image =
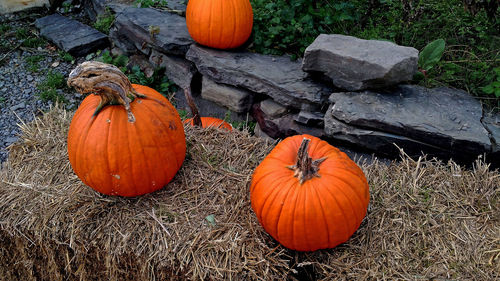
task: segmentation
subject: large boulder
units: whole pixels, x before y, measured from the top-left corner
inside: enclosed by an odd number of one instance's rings
[[[328,136],[339,140],[343,140],[360,147],[383,153],[394,154],[396,148],[393,143],[404,149],[416,153],[424,152],[433,155],[445,157],[471,158],[481,154],[491,152],[492,146],[488,132],[481,122],[483,115],[480,103],[472,97],[463,91],[446,88],[429,89],[417,86],[401,85],[390,91],[341,92],[332,94],[330,98],[331,104],[325,116],[325,131]]]
[[[115,23],[116,31],[115,37],[125,38],[134,43],[136,47],[146,55],[150,55],[150,50],[155,49],[163,53],[167,54],[183,56],[187,51],[190,45],[194,42],[189,35],[184,17],[178,15],[149,8],[138,8],[130,7],[124,9],[122,12],[116,15]]]
[[[275,101],[285,106],[291,106],[300,109],[314,111],[321,107],[327,101],[330,90],[315,82],[308,78],[306,73],[302,71],[300,62],[291,61],[289,57],[283,56],[282,57],[270,56],[247,52],[233,52],[217,50],[203,47],[193,43],[185,57],[194,62],[201,74],[210,78],[215,82],[245,88],[251,91],[272,97]]]
[[[418,52],[415,48],[400,46],[388,41],[372,40],[365,40],[350,36],[334,34],[330,35],[320,34],[310,46],[306,49],[303,62],[303,69],[306,71],[319,72],[323,73],[332,80],[333,84],[337,87],[351,91],[363,90],[364,89],[385,87],[405,81],[411,80],[417,70]]]
[[[74,20],[58,14],[54,14],[40,18],[35,21],[35,25],[40,31],[40,35],[41,35],[49,40],[65,51],[75,56],[83,56],[91,52],[104,48],[109,45],[108,36],[89,26]]]

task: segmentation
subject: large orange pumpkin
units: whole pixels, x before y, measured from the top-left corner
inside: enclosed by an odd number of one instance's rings
[[[126,196],[136,196],[152,192],[165,186],[174,176],[181,166],[185,158],[186,146],[183,124],[177,111],[165,97],[149,87],[131,84],[123,73],[114,66],[97,62],[86,62],[74,69],[69,76],[68,85],[75,87],[80,93],[94,93],[85,98],[73,116],[68,135],[68,152],[71,165],[78,177],[87,185],[104,194]]]
[[[313,251],[319,249],[332,248],[348,240],[359,227],[366,213],[369,200],[369,188],[365,177],[361,169],[344,153],[324,141],[309,135],[296,135],[285,139],[278,144],[254,171],[250,189],[251,205],[259,221],[265,230],[275,239],[284,246],[291,249],[302,251]]]
[[[188,30],[192,38],[200,44],[210,47],[221,49],[237,48],[247,41],[251,33],[253,25],[253,11],[249,0],[189,0],[186,11],[186,21]]]

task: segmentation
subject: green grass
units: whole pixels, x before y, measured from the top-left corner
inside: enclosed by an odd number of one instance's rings
[[[41,83],[37,86],[40,91],[38,95],[42,101],[62,102],[66,102],[65,97],[56,90],[61,89],[66,87],[66,82],[63,74],[59,73],[60,72],[50,70],[47,75],[46,79]]]
[[[73,62],[75,60],[73,56],[70,54],[61,50],[57,52],[59,53],[58,54],[61,59],[66,62]]]
[[[135,1],[135,5],[136,7],[147,8],[151,7],[154,8],[160,8],[167,7],[167,1],[165,0],[137,0]]]
[[[11,30],[11,26],[9,24],[3,23],[5,24],[0,24],[0,34],[2,34],[2,37],[4,33]]]
[[[21,40],[28,39],[30,37],[31,33],[28,28],[20,28],[15,31],[15,35],[16,39]]]
[[[22,46],[32,48],[42,47],[46,45],[47,43],[48,42],[44,39],[39,37],[28,37],[30,38],[26,38],[22,43]]]
[[[39,62],[43,61],[45,58],[45,56],[41,55],[33,55],[31,56],[25,57],[24,59],[27,64],[27,69],[32,72],[38,72],[40,68]]]

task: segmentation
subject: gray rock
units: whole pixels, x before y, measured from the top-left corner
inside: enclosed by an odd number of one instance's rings
[[[272,138],[264,132],[262,130],[260,127],[259,123],[257,123],[254,129],[254,135],[261,138],[265,139],[269,141],[274,142],[274,139]]]
[[[19,139],[16,137],[7,137],[4,141],[4,142],[6,145],[7,146],[11,144],[16,142]]]
[[[491,143],[486,130],[481,123],[482,111],[480,103],[468,94],[462,91],[446,88],[429,89],[417,86],[404,85],[396,87],[392,92],[375,92],[367,91],[359,93],[351,92],[332,94],[330,98],[331,105],[325,116],[325,131],[327,135],[335,139],[344,140],[361,147],[380,152],[394,153],[394,149],[390,149],[390,144],[394,143],[406,150],[423,151],[430,154],[473,157],[491,150]]]
[[[491,141],[493,146],[492,148],[492,152],[500,152],[500,115],[498,114],[489,113],[485,115],[483,119],[483,123],[488,132],[489,132]]]
[[[204,76],[202,79],[202,84],[201,97],[207,100],[212,101],[233,111],[239,113],[248,112],[248,111],[252,105],[253,95],[248,91],[243,89],[239,89],[234,87],[216,83],[209,78]]]
[[[163,54],[153,49],[149,58],[150,62],[156,66],[165,68],[165,74],[169,79],[171,81],[182,88],[190,87],[193,79],[193,78],[197,71],[193,63],[182,58],[174,56],[168,55]]]
[[[24,109],[26,106],[25,102],[22,102],[20,103],[10,107],[10,110],[15,111],[20,109]]]
[[[300,124],[295,121],[297,115],[290,112],[279,117],[273,118],[265,114],[260,107],[260,103],[258,103],[253,105],[252,110],[252,115],[259,125],[261,131],[271,138],[276,139],[283,139],[289,136],[300,134],[308,134],[319,137],[325,136],[323,128],[319,128],[311,127]]]
[[[110,44],[106,35],[91,27],[69,18],[56,14],[51,15],[40,18],[35,21],[35,26],[40,30],[40,34],[52,42],[65,51],[75,56],[83,56],[99,49],[103,49]]]
[[[411,80],[417,70],[418,52],[415,48],[399,46],[391,42],[375,40],[365,40],[349,36],[334,34],[329,35],[321,34],[315,40],[305,51],[303,63],[303,69],[306,71],[321,72],[332,79],[333,84],[340,88],[353,91],[371,88],[380,88]]]
[[[94,21],[101,15],[105,14],[107,7],[112,12],[116,14],[120,13],[126,8],[133,5],[134,1],[128,1],[120,1],[125,3],[119,3],[115,0],[83,0],[83,6],[87,14],[92,21]]]
[[[403,148],[408,155],[415,156],[421,155],[424,151],[429,154],[441,157],[448,157],[449,153],[437,147],[420,142],[407,137],[379,131],[360,128],[348,125],[336,119],[330,114],[331,108],[330,108],[325,116],[325,132],[328,137],[336,141],[349,144],[361,150],[365,150],[377,153],[377,154],[392,157],[399,155],[398,147]]]
[[[193,41],[190,36],[187,29],[185,18],[178,15],[149,8],[136,8],[130,7],[125,9],[115,17],[115,26],[118,33],[116,36],[124,38],[134,43],[139,50],[143,50],[149,47],[167,54],[180,55],[184,55]]]
[[[194,43],[187,53],[186,58],[194,62],[200,72],[216,82],[235,86],[245,88],[254,92],[264,94],[271,97],[277,102],[285,106],[291,106],[297,108],[319,108],[325,102],[330,91],[321,85],[308,79],[307,74],[302,71],[300,62],[293,62],[287,57],[276,57],[247,52],[231,52],[205,48]]]
[[[483,124],[490,134],[490,138],[492,143],[492,147],[491,154],[487,155],[487,161],[493,165],[493,167],[500,167],[500,114],[486,113],[483,119]]]
[[[135,53],[137,49],[134,43],[129,41],[126,34],[118,32],[118,29],[114,26],[110,28],[109,36],[110,42],[111,40],[112,45],[118,48],[123,51],[125,55],[129,55]]]
[[[287,111],[286,107],[283,106],[271,99],[266,99],[260,102],[260,108],[263,112],[267,116],[274,118],[279,117],[285,114]]]
[[[308,126],[319,127],[323,127],[324,125],[324,114],[320,112],[312,112],[301,110],[297,116],[296,114],[295,121],[297,122]]]

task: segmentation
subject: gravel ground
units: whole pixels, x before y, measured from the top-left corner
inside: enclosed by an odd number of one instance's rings
[[[0,23],[7,24],[11,27],[10,34],[4,33],[1,39],[7,39],[14,48],[4,48],[0,49],[0,59],[5,56],[4,60],[0,64],[0,163],[5,161],[7,157],[7,147],[18,140],[20,131],[18,124],[22,122],[29,122],[36,116],[50,109],[54,102],[50,100],[44,101],[39,96],[40,90],[36,87],[44,81],[49,70],[56,71],[67,77],[69,73],[83,58],[76,59],[74,64],[62,60],[58,54],[58,50],[49,44],[44,47],[40,47],[35,49],[22,47],[16,48],[22,40],[17,40],[14,32],[20,28],[33,29],[33,18],[17,20],[23,15],[19,14],[10,14],[12,15],[0,16]],[[67,101],[64,105],[67,109],[75,109],[81,101],[83,97],[70,89],[66,88],[64,89],[57,89],[58,93],[63,95]],[[26,58],[35,55],[43,55],[45,59],[38,63],[40,67],[38,71],[30,71]]]

